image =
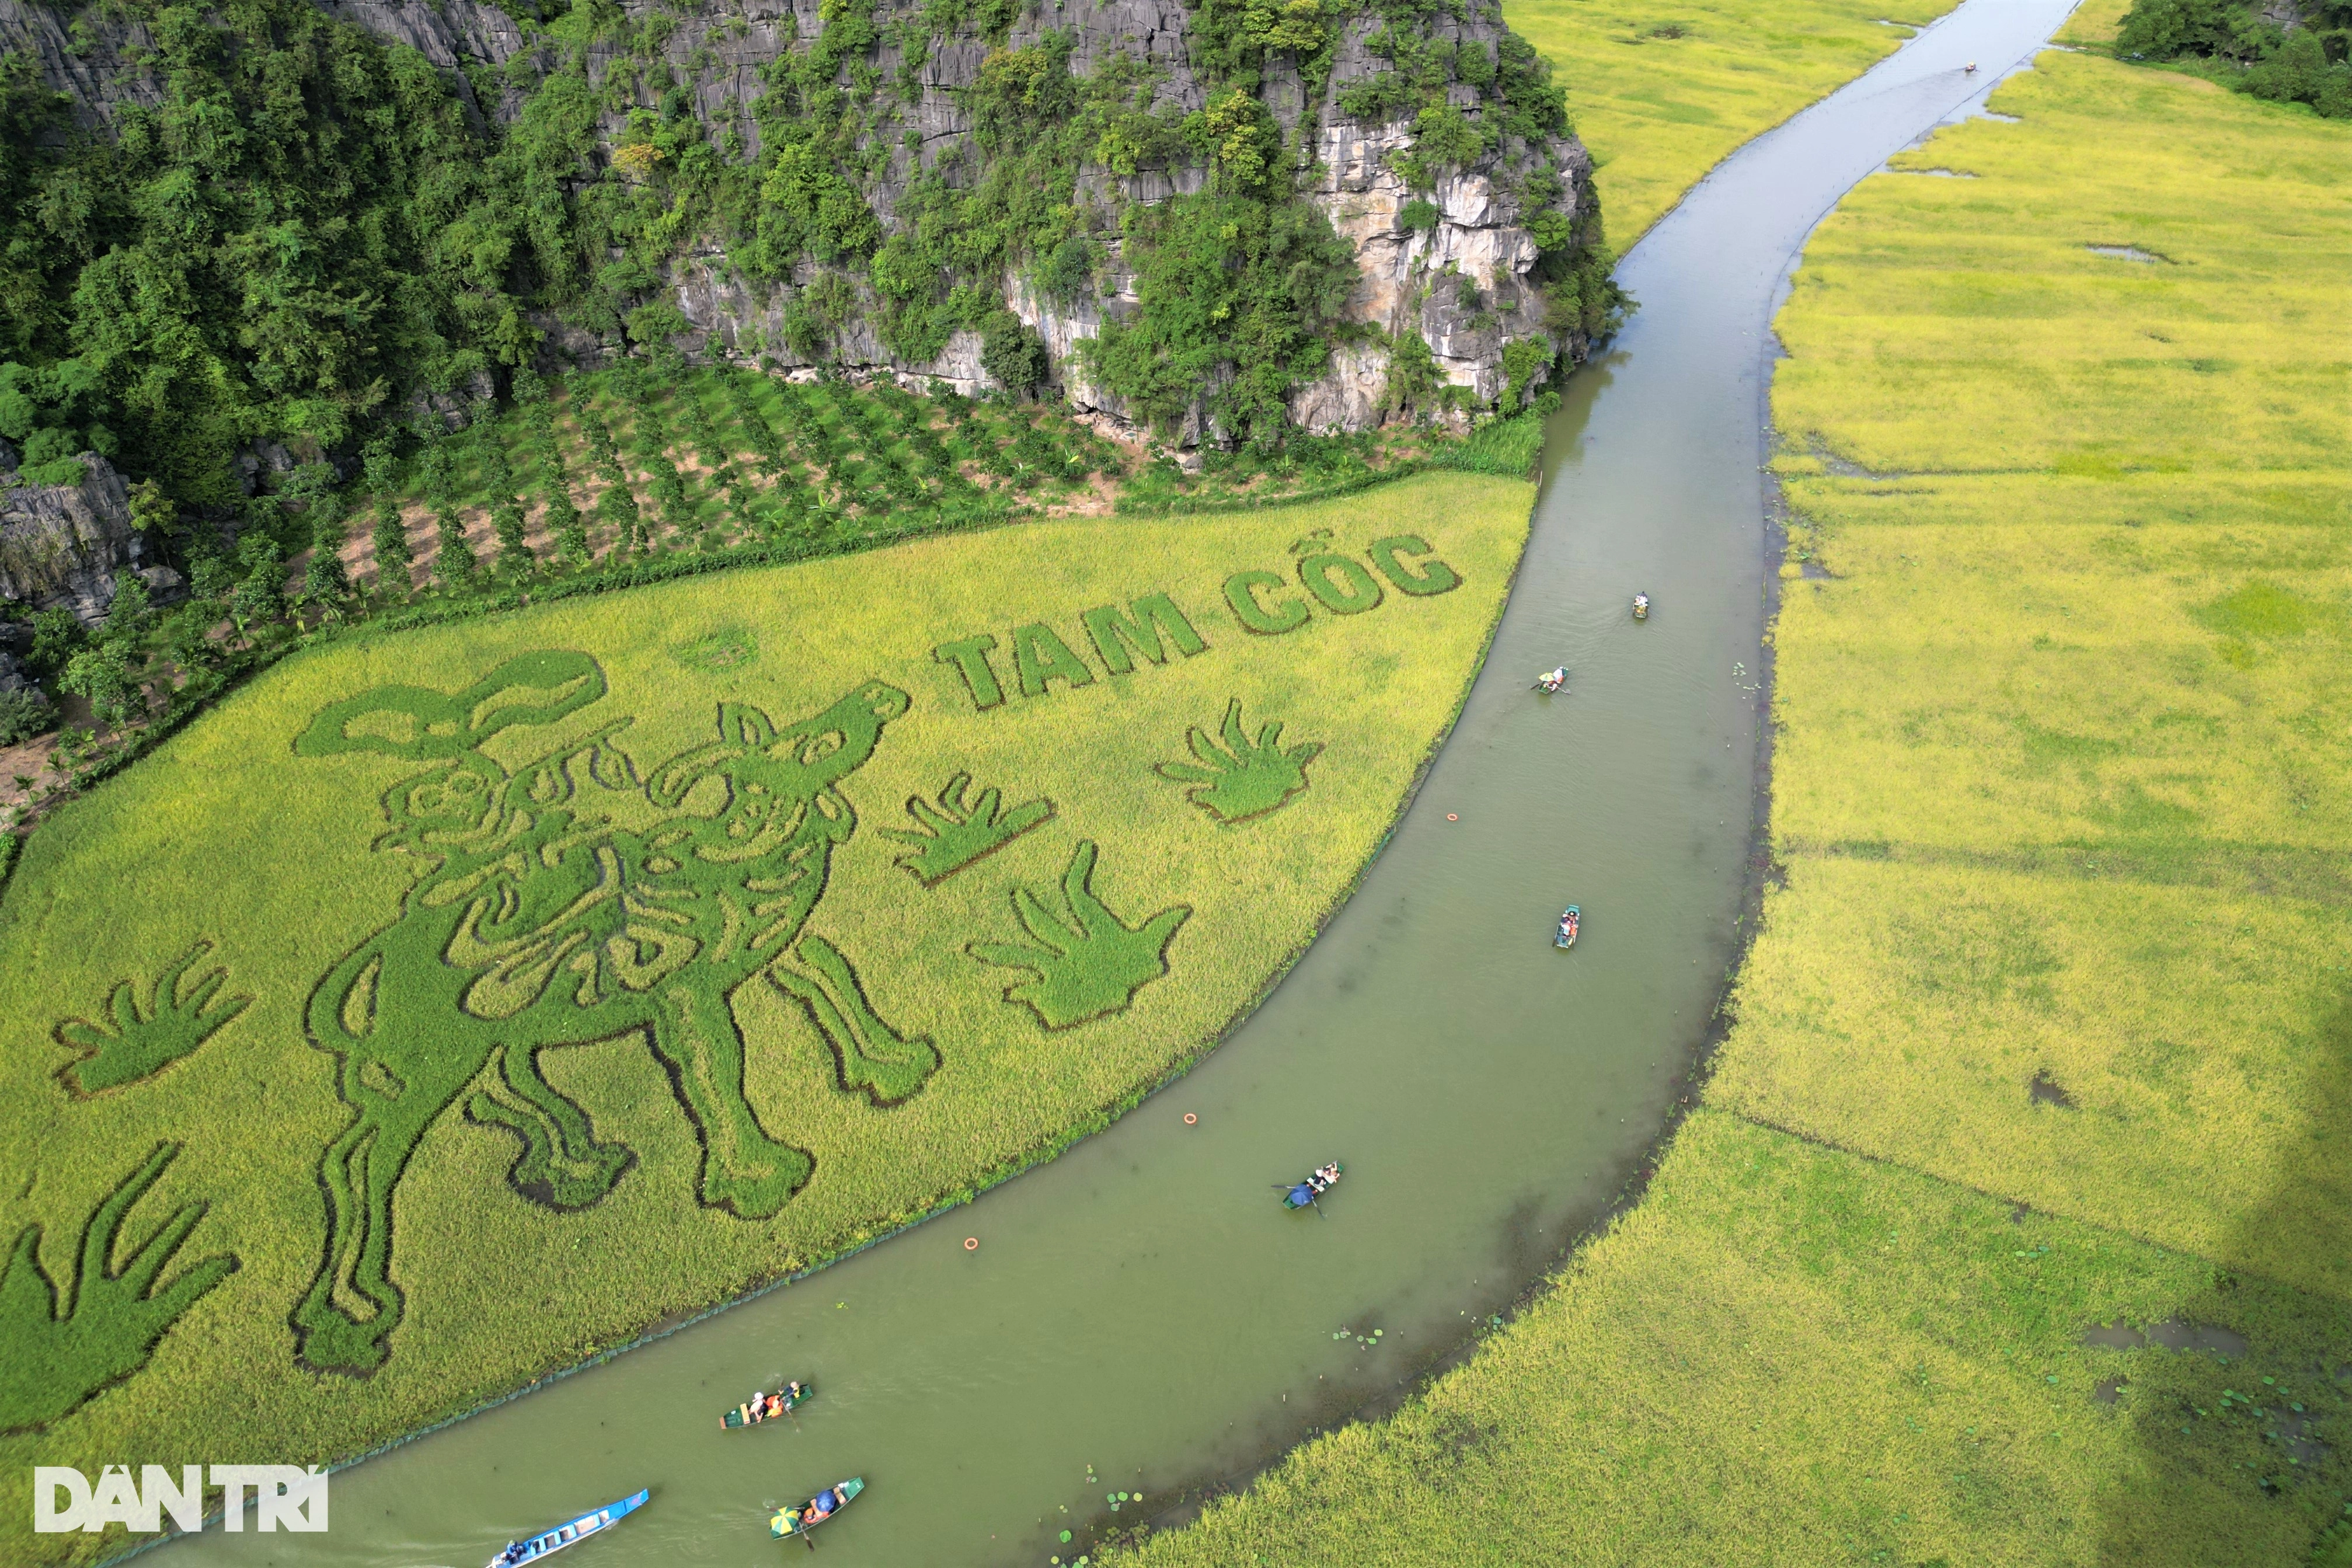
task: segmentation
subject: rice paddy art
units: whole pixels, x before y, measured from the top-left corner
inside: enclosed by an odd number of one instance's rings
[[[1027,887],[1015,887],[1011,897],[1016,918],[1034,944],[975,941],[970,951],[988,964],[1029,971],[1034,977],[1006,988],[1006,1000],[1029,1005],[1047,1029],[1065,1029],[1126,1009],[1139,989],[1168,973],[1166,951],[1192,911],[1189,905],[1172,905],[1130,927],[1092,891],[1098,847],[1091,840],[1078,843],[1061,882],[1062,908],[1057,910]]]
[[[1054,817],[1055,803],[1042,796],[1006,810],[999,787],[984,787],[976,798],[970,795],[972,780],[968,773],[959,772],[949,779],[933,801],[909,796],[906,810],[918,826],[914,829],[882,828],[881,835],[909,846],[898,862],[925,888],[932,887]]]
[[[810,1177],[809,1153],[772,1135],[743,1096],[744,1045],[733,1014],[733,993],[761,973],[805,1007],[841,1059],[843,1085],[904,1100],[939,1063],[935,1048],[900,1038],[874,1015],[840,952],[814,935],[801,945],[814,977],[782,967],[826,888],[832,852],[854,833],[856,815],[835,786],[871,757],[887,724],[908,712],[908,694],[879,681],[863,683],[818,713],[783,728],[750,704],[719,704],[714,740],[669,758],[643,779],[616,738],[631,721],[616,718],[510,771],[475,745],[507,726],[551,721],[603,698],[605,677],[584,653],[523,654],[457,694],[385,686],[328,708],[297,744],[305,756],[362,749],[432,763],[385,794],[383,850],[414,856],[427,868],[395,920],[341,960],[311,994],[309,1037],[340,1058],[339,1090],[352,1115],[319,1169],[331,1219],[319,1269],[292,1319],[304,1361],[319,1368],[363,1373],[380,1364],[404,1308],[392,1272],[394,1193],[417,1141],[488,1064],[499,1069],[475,1118],[516,1129],[525,1142],[517,1190],[554,1208],[597,1202],[627,1167],[628,1150],[594,1140],[583,1111],[548,1083],[536,1064],[541,1051],[644,1030],[701,1143],[700,1202],[751,1220],[772,1216]],[[639,797],[667,814],[695,798],[703,805],[632,830],[616,820]]]
[[[1324,750],[1322,742],[1305,742],[1285,749],[1280,743],[1284,723],[1277,720],[1261,725],[1254,737],[1243,725],[1241,699],[1229,700],[1219,731],[1223,744],[1198,725],[1188,731],[1188,745],[1197,763],[1159,763],[1154,771],[1165,779],[1188,784],[1187,797],[1221,826],[1234,826],[1279,809],[1309,786],[1306,768]]]
[[[184,1204],[117,1266],[112,1262],[121,1234],[131,1214],[180,1152],[167,1142],[157,1146],[82,1222],[75,1270],[60,1279],[43,1268],[40,1256],[43,1226],[31,1223],[19,1231],[0,1279],[0,1338],[10,1349],[0,1360],[0,1434],[34,1428],[66,1415],[109,1384],[127,1378],[144,1366],[158,1339],[192,1306],[239,1266],[234,1255],[209,1256],[159,1284],[208,1206],[202,1200]]]
[[[98,1452],[134,1466],[205,1449],[332,1464],[757,1286],[823,1263],[1057,1152],[1210,1047],[1305,948],[1380,840],[1468,688],[1524,537],[1531,490],[1523,481],[1442,473],[1332,502],[1209,518],[1048,521],[671,582],[406,630],[362,628],[293,653],[145,758],[46,820],[0,894],[0,1343],[30,1351],[0,1357],[0,1474]],[[1333,610],[1299,576],[1289,542],[1320,528],[1318,551],[1362,563],[1384,595],[1370,613]],[[1245,636],[1222,588],[1255,563],[1283,568],[1262,599],[1307,617],[1280,637]],[[67,1562],[90,1542],[27,1532],[28,1508],[0,1507],[0,1559]],[[1444,535],[1386,548],[1398,512],[1449,520]],[[1356,573],[1328,567],[1343,604],[1362,596]],[[1200,726],[1217,767],[1181,744]]]
[[[78,1017],[59,1022],[54,1032],[57,1041],[79,1054],[59,1074],[74,1090],[87,1095],[146,1079],[191,1052],[247,1009],[253,998],[240,994],[219,995],[228,973],[218,965],[191,980],[187,974],[214,949],[212,942],[201,939],[163,970],[142,996],[135,979],[121,980],[109,994],[106,1023]]]

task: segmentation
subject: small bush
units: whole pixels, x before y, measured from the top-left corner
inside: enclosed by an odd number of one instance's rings
[[[30,689],[0,693],[0,745],[15,745],[45,732],[56,723],[56,710],[36,690]]]

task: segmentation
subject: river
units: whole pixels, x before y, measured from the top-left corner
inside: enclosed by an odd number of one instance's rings
[[[1524,1290],[1634,1177],[1687,1079],[1738,940],[1758,794],[1768,574],[1764,459],[1770,316],[1808,231],[1857,178],[1976,99],[2052,34],[2069,0],[1970,0],[1864,77],[1727,160],[1628,255],[1618,274],[1642,308],[1605,356],[1573,377],[1553,426],[1531,542],[1487,667],[1421,794],[1355,898],[1258,1012],[1195,1071],[1056,1162],[848,1262],[335,1476],[327,1536],[211,1532],[163,1547],[166,1568],[217,1563],[475,1568],[508,1540],[646,1486],[650,1506],[562,1560],[568,1568],[775,1563],[764,1520],[774,1504],[855,1474],[867,1491],[818,1542],[836,1566],[1071,1563],[1089,1521],[1142,1519],[1402,1387]],[[790,1373],[820,1389],[793,1424],[722,1435],[719,1408]],[[1273,1186],[1335,1156],[1349,1167],[1323,1217],[1283,1213]],[[1586,921],[1572,952],[1550,946],[1553,920],[1573,900]],[[1570,691],[1548,699],[1528,689],[1534,672],[1564,662]],[[1647,624],[1629,618],[1635,591],[1654,595]]]

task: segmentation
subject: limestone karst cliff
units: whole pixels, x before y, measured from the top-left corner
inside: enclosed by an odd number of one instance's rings
[[[1540,59],[1504,27],[1496,0],[716,0],[677,11],[649,0],[584,0],[527,16],[471,0],[320,0],[320,15],[428,63],[505,185],[420,241],[457,279],[434,327],[430,374],[383,356],[341,374],[339,408],[399,406],[404,374],[448,384],[504,364],[585,363],[657,338],[690,354],[894,370],[971,388],[1013,380],[1182,443],[1263,429],[1269,408],[1312,430],[1360,430],[1403,413],[1443,417],[1517,403],[1584,350],[1609,303],[1589,166]],[[196,7],[68,9],[0,0],[0,41],[64,95],[85,142],[168,118],[173,87],[161,62],[189,27],[225,25]],[[1240,293],[1218,294],[1213,251],[1224,242]],[[215,52],[237,59],[259,46],[248,24]]]

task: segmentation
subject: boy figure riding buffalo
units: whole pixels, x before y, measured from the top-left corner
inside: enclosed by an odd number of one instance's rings
[[[596,1140],[584,1111],[549,1085],[536,1060],[542,1050],[639,1033],[665,1068],[700,1142],[699,1201],[749,1220],[771,1218],[811,1177],[812,1155],[771,1133],[743,1095],[745,1047],[733,1006],[740,987],[762,980],[802,1005],[834,1051],[841,1087],[891,1104],[917,1091],[940,1061],[929,1040],[902,1038],[876,1015],[846,958],[804,925],[825,891],[833,852],[854,834],[856,816],[837,784],[871,757],[886,726],[908,711],[908,694],[878,681],[860,685],[816,713],[782,729],[755,706],[719,703],[714,737],[639,775],[614,738],[630,721],[617,718],[510,770],[481,749],[500,731],[560,722],[606,695],[604,673],[583,653],[542,651],[512,658],[462,692],[387,685],[325,710],[295,745],[307,757],[362,750],[429,763],[385,793],[383,849],[415,856],[424,868],[394,919],[338,962],[314,990],[306,1013],[310,1041],[339,1056],[338,1089],[351,1119],[320,1160],[329,1231],[315,1278],[292,1316],[302,1361],[316,1368],[363,1373],[381,1364],[404,1306],[392,1275],[394,1194],[417,1142],[471,1085],[470,1116],[513,1130],[524,1144],[511,1178],[524,1196],[565,1210],[602,1199],[634,1160],[626,1147]]]

